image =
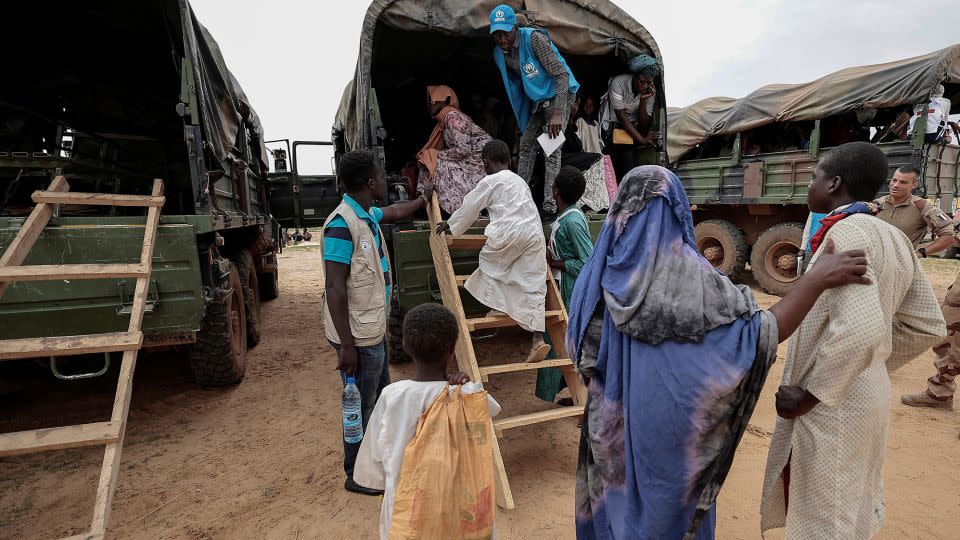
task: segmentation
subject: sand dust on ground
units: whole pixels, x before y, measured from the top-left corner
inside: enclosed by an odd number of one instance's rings
[[[199,389],[191,383],[185,355],[177,351],[143,354],[138,366],[110,532],[111,538],[274,539],[377,538],[380,500],[344,492],[341,462],[340,389],[334,353],[323,337],[320,320],[319,251],[310,245],[285,250],[280,257],[281,297],[263,306],[263,341],[249,354],[246,378],[240,385],[225,389]],[[960,415],[944,411],[908,408],[899,404],[899,394],[923,389],[934,356],[929,351],[893,375],[892,423],[885,469],[888,518],[879,538],[900,540],[908,538],[940,539],[957,538],[960,530],[960,476],[958,470]],[[573,539],[574,484],[579,431],[575,418],[507,431],[500,444],[518,508],[497,513],[498,536],[503,539]],[[0,460],[0,538],[54,538],[85,532],[91,516],[95,487],[103,452],[99,449],[77,449]],[[44,366],[29,362],[0,364],[0,433],[108,419],[113,398],[116,366],[108,377],[82,382],[58,382]],[[758,507],[766,454],[775,419],[773,396],[780,379],[780,362],[771,373],[718,503],[718,539],[760,539]],[[552,407],[534,398],[535,372],[494,376],[487,387],[510,416]],[[477,345],[481,363],[522,354],[527,338],[521,333],[503,332]],[[957,261],[924,261],[939,296],[958,272]],[[410,365],[392,366],[394,381],[412,375]],[[776,298],[757,293],[765,308]]]

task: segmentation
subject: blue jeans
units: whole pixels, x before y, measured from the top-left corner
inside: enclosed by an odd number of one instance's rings
[[[390,383],[389,366],[386,356],[385,341],[377,345],[366,347],[356,347],[358,359],[357,367],[354,377],[361,396],[361,407],[362,425],[365,433],[368,420],[384,387]],[[360,443],[348,443],[344,441],[344,470],[348,478],[352,479],[355,461],[360,447]],[[339,355],[340,345],[330,342]],[[346,376],[341,373],[341,379],[344,387],[346,383]]]

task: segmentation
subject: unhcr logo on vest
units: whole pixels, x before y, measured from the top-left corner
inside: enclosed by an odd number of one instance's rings
[[[528,79],[536,78],[540,73],[536,66],[531,62],[529,62],[523,66],[525,72]]]
[[[498,10],[497,12],[496,10],[494,22],[497,23],[502,23],[506,22],[505,16],[505,12],[502,10]]]

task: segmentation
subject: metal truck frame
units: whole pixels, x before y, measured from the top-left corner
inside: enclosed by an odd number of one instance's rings
[[[897,135],[905,131],[915,103],[926,103],[933,86],[943,83],[955,113],[960,111],[960,44],[926,55],[886,64],[846,69],[806,84],[766,86],[741,99],[709,98],[683,109],[672,109],[668,115],[668,154],[693,206],[696,241],[702,253],[721,271],[733,277],[742,275],[748,262],[754,279],[765,291],[783,296],[798,278],[797,259],[807,214],[806,192],[818,159],[836,145],[857,140],[873,141],[887,154],[892,172],[902,165],[914,165],[924,172],[918,195],[938,200],[944,212],[953,213],[960,167],[960,148],[954,144],[925,144],[926,109],[917,119],[912,139],[902,141]],[[886,185],[878,195],[887,193]]]
[[[192,372],[199,385],[233,385],[244,377],[247,350],[260,340],[260,302],[278,296],[276,256],[278,227],[270,214],[266,154],[261,123],[238,83],[227,68],[216,42],[198,21],[186,0],[161,0],[132,8],[128,3],[112,0],[94,3],[19,3],[7,7],[10,20],[21,21],[1,37],[7,51],[17,51],[7,68],[19,77],[0,89],[0,175],[0,252],[9,244],[32,207],[30,195],[63,173],[74,191],[149,194],[154,177],[165,181],[166,195],[156,241],[151,282],[142,328],[145,348],[188,346]],[[128,280],[100,279],[74,282],[54,281],[13,284],[0,301],[0,339],[104,333],[125,329],[134,285]],[[64,204],[42,235],[25,264],[122,263],[137,258],[143,233],[143,214],[117,207],[89,212]],[[50,36],[81,36],[74,41],[32,39],[40,27]],[[72,378],[100,374],[96,373],[57,375]]]

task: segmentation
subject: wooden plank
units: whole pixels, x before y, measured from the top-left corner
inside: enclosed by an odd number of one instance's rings
[[[91,531],[105,531],[109,525],[113,500],[120,469],[122,445],[124,440],[133,383],[133,374],[135,369],[138,350],[124,352],[122,360],[111,418],[111,421],[120,424],[119,439],[115,442],[106,446],[96,494]],[[128,330],[132,332],[140,332],[147,299],[151,264],[160,216],[160,207],[154,206],[148,209],[140,261],[148,270],[147,275],[137,280]],[[155,179],[152,192],[155,197],[162,196],[164,188],[163,182],[159,179]]]
[[[34,209],[21,227],[17,234],[4,253],[0,258],[0,266],[17,266],[22,264],[38,238],[48,223],[53,214],[55,206],[48,204],[37,204]],[[56,176],[47,189],[48,192],[60,192],[69,190],[69,186],[64,176]],[[8,282],[0,282],[0,297],[1,299],[9,284]]]
[[[60,540],[102,540],[106,534],[102,531],[97,532],[91,531],[92,532],[83,533],[81,534],[63,538]]]
[[[11,456],[44,451],[100,445],[106,444],[117,440],[119,436],[118,425],[112,422],[93,423],[9,433],[0,435],[0,457]]]
[[[581,416],[584,412],[584,406],[571,406],[569,407],[561,407],[545,411],[541,411],[517,416],[494,420],[494,428],[499,431],[509,429],[575,416]]]
[[[446,239],[447,235],[430,234],[430,247],[443,304],[455,314],[458,324],[459,335],[455,347],[455,356],[459,369],[470,376],[471,380],[478,381],[482,380],[476,360],[470,335],[470,330],[466,323],[462,302],[456,282],[455,275]],[[427,208],[431,226],[430,231],[435,231],[440,215],[439,204],[435,196]]]
[[[71,265],[37,265],[0,267],[0,282],[25,281],[73,280],[88,279],[123,278],[136,278],[148,275],[148,270],[144,265],[138,264],[73,264]]]
[[[446,235],[447,244],[450,249],[479,250],[483,247],[486,241],[486,235],[462,235],[458,236]]]
[[[37,203],[85,205],[114,206],[138,206],[159,207],[163,205],[165,200],[163,196],[152,196],[120,194],[73,192],[62,193],[46,191],[35,191],[32,195],[33,201]]]
[[[515,508],[515,504],[509,484],[497,436],[495,436],[493,440],[494,468],[494,475],[496,495],[496,502],[498,506],[506,510],[511,510]]]
[[[517,322],[507,316],[498,316],[496,317],[487,317],[467,319],[466,321],[467,325],[471,331],[486,329],[499,328],[518,326]],[[552,318],[559,318],[563,316],[562,311],[549,311],[545,312],[545,317],[548,321]]]
[[[470,276],[468,275],[457,275],[455,277],[458,287],[462,287]]]
[[[88,335],[30,338],[0,341],[0,360],[62,356],[135,350],[141,346],[143,334],[138,332],[122,332]]]
[[[493,365],[489,366],[482,366],[479,368],[482,375],[486,376],[492,374],[507,373],[544,368],[555,367],[572,366],[573,362],[569,359],[550,359],[539,362],[531,363],[525,362]]]

